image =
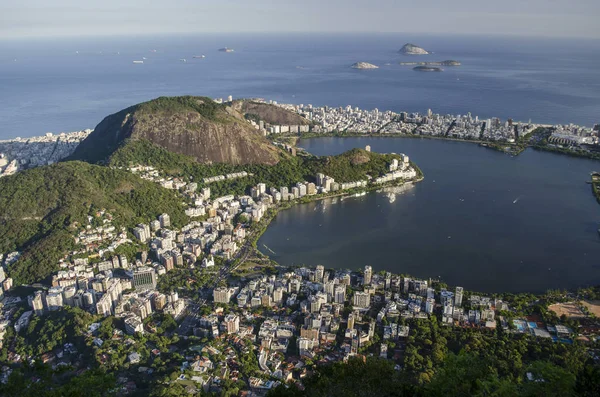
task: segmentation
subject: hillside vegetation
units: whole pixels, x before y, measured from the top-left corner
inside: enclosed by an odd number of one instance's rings
[[[180,198],[173,192],[124,171],[78,162],[66,162],[50,166],[36,168],[0,179],[0,252],[21,251],[22,257],[7,270],[17,283],[30,283],[43,279],[58,269],[58,261],[75,248],[73,235],[77,227],[87,224],[87,216],[99,209],[106,209],[114,216],[113,225],[131,226],[142,221],[146,222],[164,212],[169,212],[173,223],[181,225],[186,219]]]
[[[192,157],[172,153],[147,141],[139,140],[129,142],[121,148],[111,157],[110,162],[111,166],[124,167],[135,165],[147,165],[152,166],[172,176],[188,177],[202,185],[202,179],[206,177],[241,171],[246,171],[254,175],[249,177],[208,184],[214,197],[226,194],[247,194],[250,187],[262,182],[271,187],[291,186],[298,182],[305,181],[314,181],[317,173],[323,173],[332,177],[339,182],[348,182],[367,179],[367,175],[375,177],[385,174],[392,159],[400,159],[400,155],[392,154],[381,154],[358,149],[354,149],[336,156],[282,157],[278,163],[272,166],[256,164],[241,165],[221,164],[206,165],[197,163]]]

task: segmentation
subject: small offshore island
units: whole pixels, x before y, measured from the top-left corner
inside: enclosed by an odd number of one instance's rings
[[[421,170],[404,154],[382,154],[356,148],[335,156],[315,156],[283,141],[303,134],[335,132],[338,124],[350,129],[384,132],[410,124],[423,133],[450,121],[452,133],[477,132],[477,136],[492,140],[530,133],[533,126],[484,122],[482,129],[478,119],[452,120],[407,114],[396,120],[390,112],[268,104],[260,101],[213,101],[207,97],[163,97],[133,106],[104,118],[62,162],[24,170],[0,179],[0,281],[2,289],[0,351],[4,364],[0,389],[1,395],[44,395],[81,395],[86,384],[102,395],[114,393],[165,396],[209,392],[224,395],[246,393],[303,396],[332,395],[331,391],[365,390],[360,381],[366,375],[373,381],[365,395],[450,395],[458,389],[471,396],[502,390],[503,395],[572,395],[578,384],[599,386],[600,372],[592,361],[598,345],[600,287],[570,291],[549,291],[544,294],[477,293],[433,279],[419,279],[403,273],[375,272],[370,264],[359,270],[282,266],[256,250],[258,239],[278,212],[299,203],[416,183],[424,179]]]
[[[409,43],[406,43],[399,51],[399,52],[405,55],[425,55],[429,54],[429,52],[422,48],[413,44]]]
[[[399,64],[403,66],[461,66],[461,62],[454,60],[444,60],[446,61],[436,62],[400,62]]]
[[[358,63],[354,63],[351,67],[355,69],[377,69],[380,67],[378,66],[370,63],[364,62],[356,62]]]
[[[413,68],[413,70],[423,72],[443,72],[443,69],[439,67],[428,66],[424,66],[420,65]]]

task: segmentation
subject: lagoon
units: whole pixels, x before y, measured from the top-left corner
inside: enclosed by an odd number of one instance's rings
[[[258,243],[259,248],[283,265],[324,265],[331,268],[357,269],[369,264],[377,271],[385,270],[427,279],[440,277],[444,282],[480,292],[542,292],[551,288],[569,289],[600,283],[600,238],[597,231],[600,224],[600,208],[587,183],[591,171],[600,170],[600,162],[528,149],[519,156],[513,157],[472,143],[412,138],[317,138],[298,141],[299,145],[315,155],[337,154],[355,147],[371,146],[373,151],[407,153],[425,173],[425,180],[398,193],[371,193],[361,197],[341,199],[337,198],[298,205],[279,213]],[[275,254],[265,249],[267,245]]]

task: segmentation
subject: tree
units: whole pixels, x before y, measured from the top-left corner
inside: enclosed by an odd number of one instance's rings
[[[575,395],[575,388],[576,380],[575,375],[549,362],[537,361],[528,367],[527,372],[531,373],[533,380],[526,382],[523,387],[523,396],[538,397],[558,396],[565,397]]]
[[[356,358],[350,358],[346,364],[341,362],[316,368],[316,373],[304,381],[305,389],[302,393],[295,387],[286,388],[282,387],[275,389],[269,396],[285,396],[346,397],[395,396],[411,396],[418,395],[418,389],[409,383],[402,380],[390,361],[374,357],[370,357],[366,359]]]

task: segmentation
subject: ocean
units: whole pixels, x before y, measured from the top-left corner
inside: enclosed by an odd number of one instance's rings
[[[107,115],[139,102],[165,95],[203,95],[211,97],[258,97],[289,103],[337,106],[349,105],[372,109],[417,112],[433,111],[444,114],[466,114],[543,123],[573,123],[590,126],[600,121],[600,40],[549,39],[391,34],[315,34],[213,34],[178,36],[0,40],[0,139],[32,136],[92,128]],[[404,61],[439,61],[453,58],[462,62],[460,67],[446,67],[445,73],[419,73],[397,63]],[[402,56],[397,51],[408,41],[434,52],[426,56]],[[350,65],[359,61],[374,63],[381,68],[374,70],[353,70]],[[232,53],[222,53],[217,50],[226,46],[236,50]],[[133,60],[144,60],[144,64],[133,64]],[[192,58],[204,54],[204,59]]]

